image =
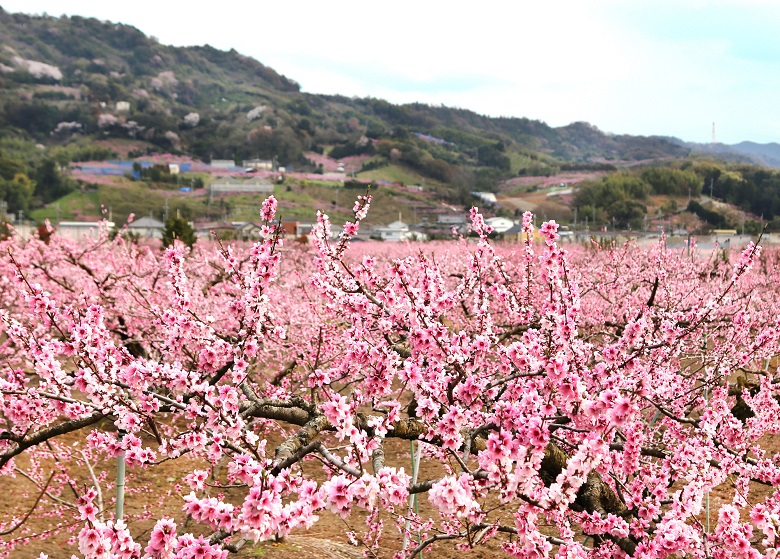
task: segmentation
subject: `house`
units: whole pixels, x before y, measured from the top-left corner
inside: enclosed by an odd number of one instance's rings
[[[236,167],[235,162],[236,161],[230,160],[216,159],[212,159],[210,165],[213,168],[232,169]]]
[[[318,226],[318,223],[306,222],[294,222],[297,224],[295,230],[295,238],[310,237]],[[330,240],[334,240],[339,238],[343,230],[342,226],[334,224],[330,224]],[[293,235],[287,231],[291,231],[289,230],[286,223],[281,224],[285,228],[285,232],[289,235]]]
[[[234,239],[236,235],[236,227],[233,223],[217,222],[210,222],[208,223],[202,223],[198,225],[195,231],[198,238],[210,239],[210,240],[214,239],[213,233],[218,239]]]
[[[243,166],[246,171],[269,170],[273,170],[273,161],[269,160],[253,159],[243,161]]]
[[[145,216],[131,222],[128,226],[128,231],[142,238],[152,238],[161,239],[166,225],[161,221],[149,216]]]
[[[501,240],[509,242],[525,242],[527,238],[525,233],[523,233],[522,224],[515,224],[513,227],[496,236]],[[531,235],[532,243],[543,243],[544,239],[536,228]],[[558,242],[562,242],[561,238]],[[571,237],[569,240],[573,240]]]
[[[297,238],[301,235],[299,229],[300,223],[297,221],[286,221],[281,223],[281,227],[286,235]]]
[[[467,221],[467,216],[464,214],[442,214],[437,216],[437,224],[445,226],[459,226],[465,224]]]
[[[56,225],[56,234],[65,238],[76,240],[80,239],[84,237],[91,238],[99,238],[101,228],[106,228],[110,231],[116,227],[114,221],[88,222],[63,221]]]
[[[499,236],[502,240],[512,242],[520,242],[525,240],[523,233],[523,229],[522,224],[514,224],[511,228],[499,234]]]
[[[127,101],[120,101],[116,102],[116,111],[120,113],[128,113],[130,110],[130,103]]]
[[[232,224],[235,230],[235,237],[242,239],[259,239],[261,236],[262,228],[263,227],[253,222],[233,222]]]
[[[384,227],[377,227],[372,230],[372,237],[386,241],[395,242],[419,240],[424,240],[426,236],[423,234],[411,231],[409,225],[398,219]]]
[[[515,224],[513,220],[503,217],[492,217],[484,220],[486,224],[490,225],[495,233],[500,234],[504,233],[512,228]]]
[[[493,206],[497,205],[498,201],[494,193],[477,191],[472,191],[471,195],[478,199],[482,202],[488,205]]]
[[[228,176],[218,179],[209,186],[211,195],[224,192],[240,192],[263,193],[274,193],[274,185],[266,179],[262,177],[256,177],[246,180],[237,177]]]

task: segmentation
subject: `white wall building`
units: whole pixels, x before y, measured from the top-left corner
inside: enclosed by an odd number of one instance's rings
[[[77,222],[63,221],[55,226],[55,234],[69,239],[76,240],[86,237],[89,238],[98,238],[100,231],[99,227],[103,225],[110,230],[115,229],[115,224],[113,221],[95,222]]]
[[[213,194],[223,192],[242,192],[265,193],[274,193],[274,185],[263,177],[255,177],[245,180],[235,177],[226,176],[219,179],[210,185],[210,193]]]
[[[372,230],[372,236],[379,238],[385,241],[393,242],[397,242],[419,240],[425,240],[425,235],[417,232],[411,231],[409,225],[404,222],[398,220],[383,227],[377,227]]]
[[[481,191],[472,191],[471,194],[482,202],[489,205],[496,205],[498,202],[496,195],[493,193]]]
[[[161,239],[166,225],[161,221],[149,216],[145,216],[131,222],[128,226],[128,231],[142,238],[152,238]]]
[[[515,224],[513,220],[503,217],[492,217],[484,220],[486,224],[490,225],[497,234],[501,234],[504,233],[513,227]]]

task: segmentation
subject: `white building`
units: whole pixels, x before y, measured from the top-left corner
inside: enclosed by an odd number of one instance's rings
[[[247,170],[251,170],[255,171],[260,170],[273,170],[273,161],[270,160],[253,159],[249,160],[243,160],[243,167]]]
[[[419,240],[425,240],[426,235],[416,232],[410,230],[409,225],[404,222],[397,220],[384,227],[377,227],[372,230],[372,236],[390,242],[397,242]]]
[[[214,168],[230,169],[236,167],[234,160],[212,159],[210,165],[210,166]]]
[[[496,205],[498,202],[496,195],[494,193],[479,191],[473,191],[470,193],[484,203],[490,205]]]
[[[442,225],[448,225],[457,226],[465,224],[467,221],[467,215],[464,213],[460,213],[458,214],[454,213],[452,214],[442,214],[437,216],[437,224]]]
[[[161,221],[149,216],[145,216],[131,222],[128,226],[128,231],[142,238],[152,238],[161,239],[166,225]]]
[[[512,228],[515,224],[512,220],[504,217],[492,217],[484,220],[486,224],[490,225],[497,234],[502,234]]]
[[[76,240],[83,238],[98,238],[100,234],[100,227],[105,226],[108,230],[112,230],[116,227],[114,221],[94,222],[77,222],[63,221],[55,226],[55,234],[69,239]]]
[[[219,179],[210,185],[210,194],[225,192],[241,192],[264,193],[274,193],[274,185],[266,179],[261,177],[256,177],[246,180],[240,178],[227,176]]]

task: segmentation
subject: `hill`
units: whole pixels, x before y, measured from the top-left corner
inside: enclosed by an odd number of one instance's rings
[[[275,159],[282,166],[307,167],[306,151],[325,153],[336,148],[336,156],[368,154],[378,158],[376,164],[397,161],[428,177],[452,185],[467,183],[488,186],[513,175],[553,172],[563,163],[620,162],[687,155],[687,148],[663,138],[609,135],[584,122],[557,128],[525,118],[488,118],[467,110],[417,104],[395,105],[379,99],[358,99],[302,93],[297,82],[260,63],[233,50],[226,52],[208,46],[176,47],[163,45],[130,26],[79,17],[36,17],[0,11],[0,135],[27,138],[46,145],[69,143],[77,134],[89,138],[121,137],[146,140],[153,149],[183,152],[202,159]]]
[[[662,164],[682,165],[684,161],[712,159],[713,163],[693,164],[699,178],[725,200],[768,220],[780,213],[773,174],[770,181],[748,165],[780,166],[780,146],[745,142],[734,146],[690,144],[675,138],[608,134],[585,121],[556,128],[529,118],[493,118],[462,109],[416,103],[398,105],[379,99],[303,93],[296,81],[249,57],[209,46],[177,47],[163,45],[131,26],[79,17],[28,16],[0,10],[0,199],[9,212],[39,218],[98,216],[101,205],[113,208],[116,217],[159,212],[162,205],[194,217],[248,219],[256,212],[246,197],[234,197],[215,206],[202,193],[178,196],[179,179],[147,173],[141,186],[121,177],[101,178],[79,173],[63,174],[60,169],[83,161],[136,158],[162,152],[201,161],[225,160],[240,165],[251,159],[269,161],[273,169],[285,168],[290,180],[276,190],[291,218],[304,218],[314,206],[327,207],[338,216],[349,214],[349,201],[332,190],[349,175],[359,180],[424,188],[382,192],[387,207],[376,207],[372,217],[387,220],[404,208],[418,217],[427,211],[432,217],[446,204],[470,205],[472,190],[500,193],[508,202],[506,212],[534,207],[547,214],[576,219],[576,199],[611,222],[616,211],[642,210],[620,206],[626,198],[584,201],[576,184],[617,171]],[[564,182],[576,192],[529,194],[521,201],[517,193]],[[183,178],[190,184],[208,184],[215,176],[192,174]]]

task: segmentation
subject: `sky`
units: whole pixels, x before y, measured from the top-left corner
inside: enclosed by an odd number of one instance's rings
[[[469,109],[484,115],[524,117],[558,126],[584,120],[604,131],[617,134],[674,136],[687,141],[710,143],[714,124],[717,142],[731,144],[746,140],[763,143],[780,142],[780,4],[777,0],[491,0],[472,2],[428,0],[381,2],[342,0],[319,0],[184,2],[137,0],[130,2],[83,0],[0,0],[3,10],[31,14],[76,15],[132,25],[166,45],[184,46],[208,44],[221,50],[236,49],[300,83],[304,92],[382,98],[394,103],[416,102]]]

